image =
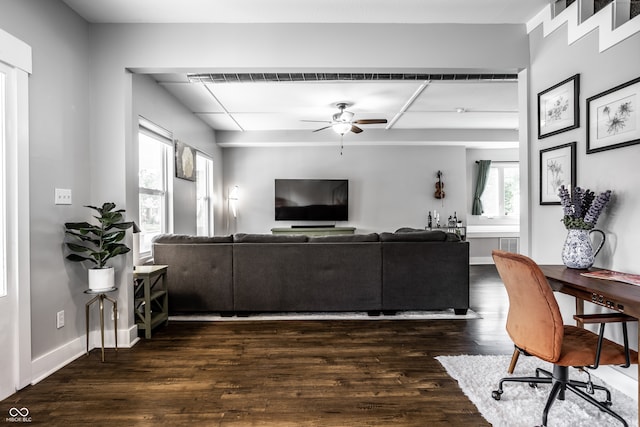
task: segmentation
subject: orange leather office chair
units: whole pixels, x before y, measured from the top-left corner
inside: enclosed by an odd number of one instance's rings
[[[611,394],[606,388],[592,384],[590,379],[586,382],[570,380],[568,367],[587,368],[596,368],[600,365],[618,365],[629,366],[631,360],[637,360],[637,353],[629,350],[628,344],[623,346],[608,340],[588,330],[574,326],[564,325],[558,305],[548,281],[536,263],[526,256],[502,251],[494,250],[493,257],[497,269],[506,288],[509,299],[509,307],[506,325],[507,331],[517,349],[524,354],[535,356],[554,365],[553,373],[538,368],[534,377],[506,377],[500,380],[498,388],[491,395],[498,401],[503,393],[503,382],[523,382],[533,386],[544,383],[553,384],[542,415],[542,425],[546,426],[549,411],[556,399],[565,400],[565,390],[569,390],[617,419],[627,426],[626,421],[610,409],[611,404]],[[592,397],[596,390],[606,392],[606,401],[601,402]]]

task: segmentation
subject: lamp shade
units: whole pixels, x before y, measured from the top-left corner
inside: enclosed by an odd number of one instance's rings
[[[352,126],[352,124],[348,122],[337,122],[332,124],[332,128],[337,134],[342,135],[343,135],[351,130]]]

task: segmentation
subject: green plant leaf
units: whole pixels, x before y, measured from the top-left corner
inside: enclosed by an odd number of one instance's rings
[[[90,242],[95,245],[99,245],[99,239],[95,239],[95,238],[91,236],[86,234],[82,234],[70,231],[66,231],[66,234],[70,235],[77,239],[81,241]]]
[[[68,248],[75,252],[83,252],[92,251],[92,249],[87,247],[69,242],[66,243],[66,244]]]
[[[68,255],[67,259],[74,261],[89,261],[101,268],[106,265],[106,261],[114,257],[131,251],[125,244],[118,243],[126,237],[126,229],[133,227],[133,222],[123,222],[124,209],[114,210],[116,206],[113,202],[106,202],[100,207],[86,205],[84,206],[95,211],[99,214],[92,217],[98,221],[99,225],[93,225],[87,222],[71,222],[65,223],[65,234],[88,245],[77,244],[72,242],[66,242],[67,249],[77,253]]]
[[[97,265],[98,264],[94,259],[86,257],[76,254],[70,254],[66,256],[66,260],[67,259],[74,262],[78,262],[89,261]]]

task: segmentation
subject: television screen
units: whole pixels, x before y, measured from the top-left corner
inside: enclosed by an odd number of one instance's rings
[[[342,179],[275,179],[275,220],[342,221],[348,220],[348,180]]]

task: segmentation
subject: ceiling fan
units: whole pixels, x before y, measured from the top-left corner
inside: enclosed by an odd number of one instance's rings
[[[336,106],[340,111],[334,114],[331,121],[302,120],[306,122],[313,122],[330,123],[328,125],[312,131],[315,132],[331,128],[337,133],[342,136],[348,132],[352,132],[357,134],[363,132],[361,128],[355,125],[382,124],[387,123],[387,119],[365,119],[353,120],[354,113],[346,110],[347,106],[347,103],[338,103]]]

